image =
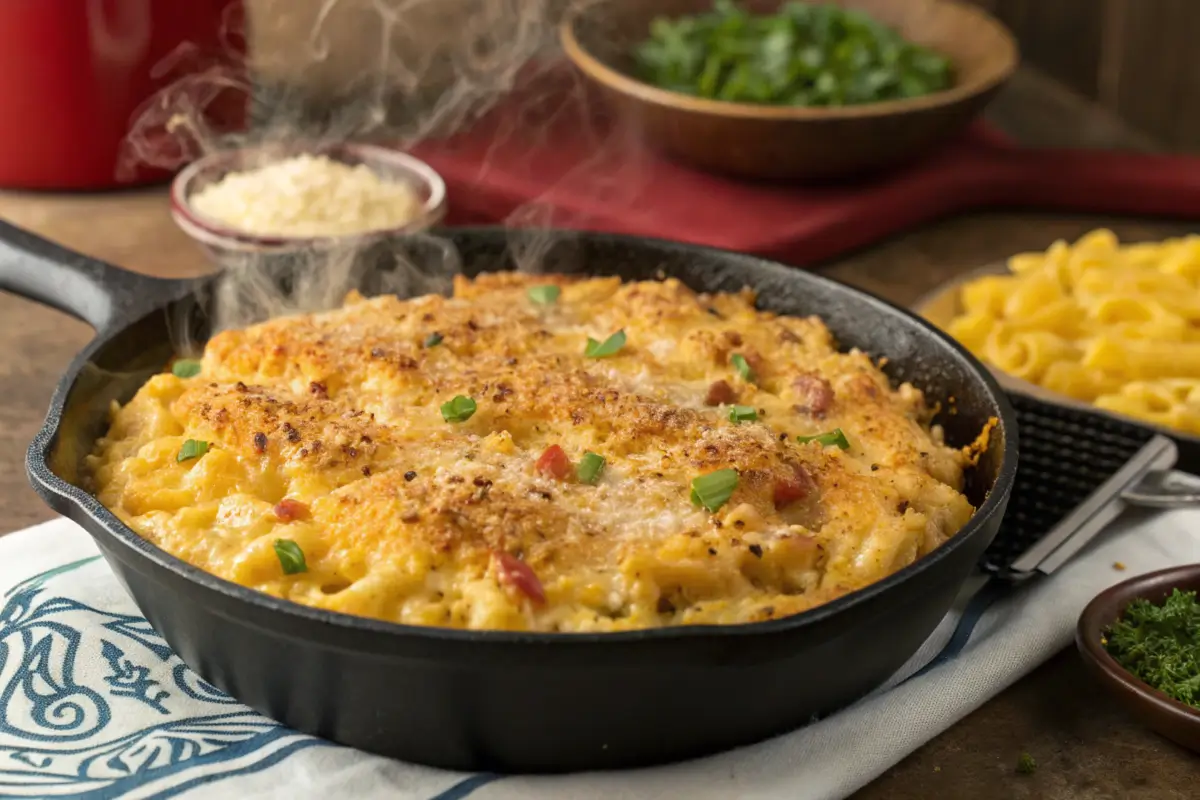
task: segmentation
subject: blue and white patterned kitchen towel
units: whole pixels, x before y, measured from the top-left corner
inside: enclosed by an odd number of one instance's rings
[[[547,777],[467,775],[414,766],[364,754],[291,731],[235,702],[191,673],[141,617],[81,528],[61,519],[0,538],[0,797],[183,798],[394,798],[418,800],[626,800],[708,799],[821,800],[849,795],[1068,644],[1079,612],[1095,593],[1129,575],[1200,560],[1200,511],[1180,511],[1121,521],[1096,545],[1057,575],[981,610],[978,603],[952,614],[909,665],[884,688],[841,713],[765,743],[682,764],[638,771]],[[974,623],[970,641],[951,644],[957,655],[924,672],[917,671],[945,649],[961,619]],[[1124,573],[1112,568],[1118,560],[1128,566]]]

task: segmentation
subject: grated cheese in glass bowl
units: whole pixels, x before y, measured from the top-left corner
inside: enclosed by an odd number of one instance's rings
[[[432,168],[408,154],[382,146],[359,143],[346,143],[320,148],[297,146],[265,145],[215,153],[193,162],[176,176],[171,193],[172,215],[179,226],[220,260],[239,254],[267,254],[360,244],[390,236],[420,232],[440,223],[445,211],[446,192],[444,182]]]
[[[198,213],[233,228],[257,235],[318,238],[360,234],[404,227],[421,214],[421,199],[407,182],[384,179],[364,164],[350,165],[323,155],[302,154],[255,169],[230,173],[190,196],[191,207]]]

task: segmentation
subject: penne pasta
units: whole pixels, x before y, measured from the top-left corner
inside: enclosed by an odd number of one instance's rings
[[[1042,253],[1020,253],[1008,258],[1008,274],[982,277],[963,286],[959,298],[961,313],[947,323],[947,330],[975,355],[999,370],[1059,394],[1144,421],[1200,435],[1200,235],[1123,245],[1112,231],[1100,228],[1085,235],[1073,244],[1058,240]]]
[[[1115,373],[1134,379],[1150,379],[1168,377],[1200,377],[1200,343],[1168,342],[1150,340],[1121,338],[1105,335],[1090,341],[1084,353],[1082,363],[1087,367]]]
[[[1065,296],[1063,288],[1055,277],[1046,273],[1032,273],[1024,279],[1015,283],[1003,305],[1003,314],[1006,319],[1019,319],[1031,316],[1048,304],[1062,300]]]
[[[966,314],[987,316],[998,318],[1002,317],[1012,289],[1017,282],[1010,276],[988,276],[975,281],[963,288],[961,302]]]
[[[1143,295],[1105,295],[1094,299],[1085,306],[1085,319],[1082,329],[1092,335],[1110,335],[1122,338],[1178,342],[1184,341],[1188,322],[1182,317],[1170,311],[1154,297]]]
[[[1044,373],[1040,385],[1049,390],[1084,402],[1091,402],[1100,396],[1118,391],[1124,383],[1123,379],[1119,376],[1086,367],[1077,362],[1061,361],[1050,365]]]
[[[989,361],[1006,373],[1033,382],[1038,381],[1052,363],[1077,359],[1078,351],[1069,341],[1052,333],[1037,331],[1022,331],[1002,324],[993,329],[985,343],[984,350]]]
[[[947,332],[969,350],[973,352],[978,352],[982,350],[990,333],[998,323],[996,319],[990,315],[977,313],[964,315],[955,319],[949,326]]]
[[[1189,236],[1171,248],[1162,259],[1159,269],[1162,273],[1181,277],[1191,281],[1193,285],[1200,283],[1200,236]]]
[[[1196,402],[1200,381],[1188,381],[1166,380],[1167,381],[1133,382],[1125,385],[1117,392],[1098,397],[1094,403],[1102,409],[1195,434],[1200,433],[1200,403]]]

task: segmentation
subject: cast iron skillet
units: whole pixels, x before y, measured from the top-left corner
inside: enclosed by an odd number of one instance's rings
[[[302,731],[398,759],[463,770],[551,772],[644,765],[706,754],[786,732],[846,705],[878,686],[907,661],[938,623],[1000,524],[1016,470],[1017,448],[1013,410],[992,377],[961,348],[921,320],[873,297],[814,275],[749,257],[667,242],[598,234],[569,235],[545,252],[545,269],[647,279],[665,272],[700,290],[734,290],[753,285],[767,310],[823,317],[841,343],[885,357],[892,380],[907,380],[954,406],[940,417],[953,444],[972,441],[990,417],[1000,420],[988,450],[970,477],[968,494],[980,510],[959,534],[935,552],[877,584],[798,616],[741,626],[701,626],[606,634],[535,634],[463,631],[395,625],[291,604],[212,577],[153,547],[126,527],[80,487],[80,463],[102,431],[109,401],[128,399],[171,355],[170,326],[190,325],[203,334],[204,298],[213,294],[203,284],[145,278],[79,255],[0,223],[0,286],[91,322],[98,335],[70,366],[55,393],[44,427],[28,450],[28,470],[34,487],[52,508],[87,528],[147,619],[200,676],[263,713]],[[458,247],[465,273],[511,268],[507,233],[499,229],[451,229],[444,234]],[[360,276],[368,294],[389,265],[380,260]]]

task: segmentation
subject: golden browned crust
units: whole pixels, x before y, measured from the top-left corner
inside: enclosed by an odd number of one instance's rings
[[[306,604],[402,622],[460,627],[574,631],[751,621],[795,613],[886,576],[954,535],[974,511],[960,491],[965,454],[942,445],[920,392],[906,385],[893,390],[866,354],[839,353],[822,322],[756,312],[752,293],[700,296],[674,280],[635,283],[506,273],[456,281],[454,298],[350,298],[343,309],[222,333],[208,343],[199,377],[155,376],[114,418],[90,463],[97,497],[133,528],[173,554],[224,578]],[[574,464],[588,451],[605,457],[605,470],[596,486],[539,472],[538,457],[556,444]],[[720,469],[735,469],[740,481],[728,502],[713,514],[690,501],[692,478]],[[272,547],[281,538],[295,541],[306,557],[308,572],[286,576]],[[624,330],[627,345],[611,358],[585,358],[586,342]],[[474,398],[478,409],[465,423],[446,422],[438,408],[457,394]],[[845,451],[795,439],[841,427],[852,445]],[[532,303],[527,288],[550,284],[563,287],[556,303]],[[729,418],[729,401],[756,409],[759,420],[735,425]],[[210,443],[202,458],[176,461],[187,438]],[[748,382],[730,362],[741,354],[757,374]]]

